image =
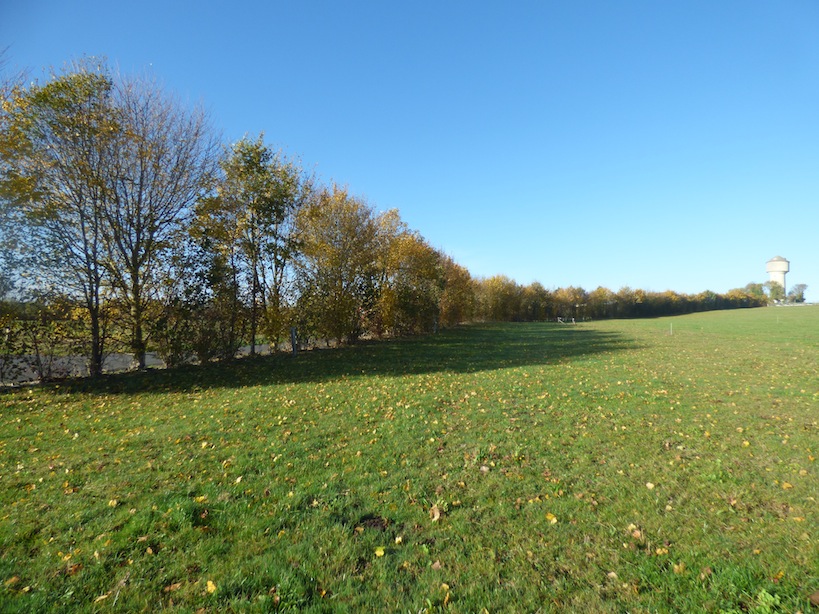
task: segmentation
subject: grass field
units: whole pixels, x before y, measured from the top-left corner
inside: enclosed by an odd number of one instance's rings
[[[819,453],[819,307],[720,312],[652,320],[467,326],[435,336],[285,356],[240,360],[236,364],[112,376],[97,383],[82,382],[0,393],[0,611],[220,611],[685,612],[810,612],[809,595],[819,589],[819,486],[815,458]]]

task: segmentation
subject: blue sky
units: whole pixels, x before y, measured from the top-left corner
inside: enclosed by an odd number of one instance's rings
[[[523,285],[538,280],[549,289],[569,285],[694,293],[708,289],[719,292],[766,280],[765,261],[778,254],[791,260],[788,284],[808,283],[808,300],[819,300],[819,6],[814,0],[743,0],[667,2],[626,0],[388,2],[145,0],[141,2],[5,0],[0,5],[0,44],[11,67],[29,67],[34,75],[86,55],[104,56],[125,73],[149,72],[186,101],[203,104],[227,142],[264,131],[267,142],[316,172],[323,181],[344,184],[379,210],[398,208],[405,222],[477,276],[508,275]]]

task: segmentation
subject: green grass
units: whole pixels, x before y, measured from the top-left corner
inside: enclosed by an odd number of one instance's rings
[[[516,324],[469,326],[431,337],[240,361],[234,364],[113,376],[96,383],[80,382],[0,394],[0,611],[234,611],[673,612],[807,612],[808,595],[819,588],[816,457],[819,453],[819,308],[803,307],[724,312],[642,321],[610,321],[580,325]]]

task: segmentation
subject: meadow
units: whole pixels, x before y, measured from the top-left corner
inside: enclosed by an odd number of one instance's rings
[[[436,612],[809,612],[809,596],[819,589],[819,483],[815,461],[819,447],[819,307],[719,311],[671,318],[562,323],[468,325],[432,336],[171,370],[160,370],[0,392],[0,611],[344,612],[349,611]]]

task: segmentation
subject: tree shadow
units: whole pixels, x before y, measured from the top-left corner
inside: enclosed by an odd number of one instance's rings
[[[54,392],[102,394],[120,394],[184,392],[214,388],[234,388],[269,384],[322,382],[362,376],[399,376],[442,372],[467,373],[526,366],[557,364],[596,354],[618,352],[636,348],[634,340],[620,333],[600,331],[584,327],[551,323],[501,323],[468,325],[431,335],[385,341],[369,341],[346,347],[299,352],[297,356],[281,354],[238,359],[230,362],[106,375],[97,379],[76,379],[49,386]]]

